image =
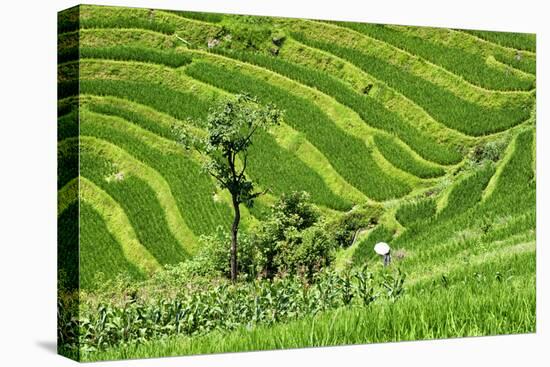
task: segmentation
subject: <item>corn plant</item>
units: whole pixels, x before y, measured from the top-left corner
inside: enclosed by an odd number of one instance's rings
[[[382,285],[385,289],[387,298],[393,302],[397,301],[401,297],[402,297],[405,291],[404,284],[406,276],[399,267],[396,274],[387,273],[383,274],[383,280]]]
[[[86,302],[86,297],[81,304],[78,317],[70,312],[73,303],[68,303],[62,298],[59,303],[59,312],[64,316],[60,319],[59,338],[63,344],[76,350],[89,351],[99,350],[116,345],[132,343],[140,343],[157,338],[174,335],[185,335],[192,336],[206,334],[216,330],[233,330],[243,325],[274,324],[316,314],[344,306],[352,306],[365,307],[376,301],[380,292],[392,286],[391,299],[395,302],[403,293],[404,276],[401,272],[393,278],[387,275],[377,281],[372,272],[363,267],[341,274],[331,271],[325,271],[317,274],[313,283],[307,283],[306,279],[295,276],[288,276],[271,280],[258,279],[250,282],[231,284],[224,282],[195,289],[188,289],[171,299],[160,297],[143,299],[131,297],[119,304],[112,303],[106,298],[96,303]]]

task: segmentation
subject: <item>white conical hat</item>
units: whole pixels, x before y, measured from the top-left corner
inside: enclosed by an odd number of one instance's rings
[[[374,246],[374,250],[377,254],[381,255],[385,255],[389,253],[390,251],[390,247],[387,243],[383,242],[379,242]]]

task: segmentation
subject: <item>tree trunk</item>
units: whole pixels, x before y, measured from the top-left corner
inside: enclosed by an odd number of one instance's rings
[[[231,281],[235,282],[237,278],[237,242],[238,228],[240,220],[240,211],[239,204],[236,198],[234,196],[232,202],[233,202],[234,214],[235,214],[234,219],[231,230],[231,260],[230,258],[231,266]]]

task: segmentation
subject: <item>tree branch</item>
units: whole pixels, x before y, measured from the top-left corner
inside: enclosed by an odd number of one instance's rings
[[[259,197],[259,196],[267,194],[270,190],[269,188],[263,191],[254,193],[250,195],[250,198],[253,199]]]
[[[244,176],[246,167],[247,167],[247,160],[248,154],[245,150],[244,154],[243,165],[243,167],[241,171],[238,176],[238,181],[240,182]]]
[[[226,181],[224,181],[222,177],[214,173],[213,171],[209,170],[210,175],[211,175],[219,181],[222,185],[222,186],[227,187],[228,185]]]
[[[250,140],[255,131],[257,130],[258,126],[257,124],[253,126],[249,134],[245,137],[244,141],[246,142]]]

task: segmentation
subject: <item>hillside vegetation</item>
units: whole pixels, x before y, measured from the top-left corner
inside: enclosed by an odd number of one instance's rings
[[[247,174],[262,189],[270,189],[251,210],[243,210],[243,231],[257,227],[265,220],[269,207],[283,194],[303,190],[324,216],[336,222],[368,208],[382,208],[369,226],[356,225],[354,241],[337,252],[334,268],[337,273],[365,265],[377,270],[382,265],[372,249],[377,241],[390,243],[395,263],[407,276],[408,291],[390,318],[385,303],[373,305],[377,310],[369,314],[355,308],[327,311],[312,326],[306,317],[273,327],[235,330],[228,337],[214,333],[194,343],[174,335],[159,344],[113,349],[87,358],[93,360],[143,356],[310,346],[534,331],[535,291],[535,95],[535,35],[260,17],[91,6],[83,5],[68,13],[60,21],[58,81],[59,211],[61,257],[59,261],[68,281],[90,292],[122,275],[140,283],[167,266],[187,261],[200,251],[201,237],[231,226],[231,197],[202,171],[200,156],[177,145],[173,126],[190,126],[199,135],[204,133],[203,121],[213,103],[244,91],[284,111],[282,125],[258,135],[251,149]],[[74,242],[80,240],[80,274],[74,279]],[[416,329],[408,327],[412,313],[423,319]],[[80,212],[80,227],[73,220]]]

